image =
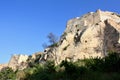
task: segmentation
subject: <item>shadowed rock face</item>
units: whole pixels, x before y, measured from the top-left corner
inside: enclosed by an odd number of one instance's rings
[[[111,12],[98,10],[95,12],[91,12],[81,17],[79,17],[72,19],[68,21],[66,29],[61,38],[59,42],[58,43],[58,47],[49,48],[49,50],[45,52],[48,56],[47,60],[48,58],[49,60],[49,56],[52,56],[52,60],[53,58],[56,62],[56,64],[59,64],[62,60],[67,59],[75,61],[79,59],[94,57],[103,57],[107,55],[107,51],[113,51],[120,52],[119,38],[120,26],[120,16],[118,14]]]

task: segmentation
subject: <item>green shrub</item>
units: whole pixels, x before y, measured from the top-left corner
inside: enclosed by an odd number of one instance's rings
[[[49,47],[57,47],[58,45],[58,43],[54,43],[48,46]]]
[[[6,80],[10,79],[15,80],[15,73],[11,68],[7,67],[3,68],[0,72],[0,80]]]
[[[45,65],[44,66],[47,73],[52,73],[56,72],[55,65],[54,61],[47,61]]]
[[[103,58],[93,58],[89,59],[79,60],[75,62],[69,62],[66,60],[62,61],[60,65],[55,66],[55,63],[52,61],[47,61],[44,65],[36,63],[33,63],[32,67],[29,67],[23,70],[19,70],[15,72],[10,68],[8,68],[8,67],[1,70],[0,75],[0,80],[10,80],[8,79],[15,80],[120,80],[120,55],[118,53],[112,52],[109,55]]]

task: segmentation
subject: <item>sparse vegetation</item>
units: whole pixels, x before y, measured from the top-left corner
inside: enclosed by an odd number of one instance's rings
[[[42,45],[44,49],[50,47],[57,47],[58,45],[58,38],[55,34],[51,33],[50,32],[47,36],[47,37],[49,41],[50,45],[49,45],[45,43],[42,44]]]
[[[65,31],[62,36],[66,36],[67,34]]]
[[[83,29],[81,33],[79,34],[80,33],[76,33],[74,37],[74,42],[76,46],[80,41],[81,43],[81,37],[83,33],[84,33],[86,29]]]
[[[57,47],[58,45],[58,43],[53,43],[55,44],[51,44],[50,46],[47,47]]]
[[[54,34],[53,33],[49,33],[47,37],[48,38],[50,43],[53,44],[57,43],[58,39],[58,37]]]
[[[44,64],[45,65],[40,64],[36,64],[31,67],[28,68],[21,71],[19,71],[19,70],[15,72],[9,68],[3,69],[0,73],[0,80],[5,80],[9,79],[14,80],[16,79],[21,80],[120,80],[120,54],[113,52],[112,51],[109,55],[103,58],[93,58],[89,59],[79,60],[75,62],[69,62],[66,60],[61,62],[61,64],[56,66],[55,65],[53,61],[49,61]]]
[[[11,68],[7,67],[3,68],[0,72],[0,80],[15,80],[16,71],[15,73]]]

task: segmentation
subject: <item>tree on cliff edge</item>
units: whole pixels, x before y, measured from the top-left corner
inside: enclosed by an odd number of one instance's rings
[[[58,37],[54,34],[53,33],[49,33],[47,37],[48,38],[50,43],[53,44],[57,43],[58,39]]]

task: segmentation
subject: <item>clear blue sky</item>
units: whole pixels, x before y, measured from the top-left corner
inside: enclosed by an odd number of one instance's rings
[[[42,44],[45,42],[47,42],[47,38],[46,37],[48,33],[52,32],[58,36],[60,36],[65,29],[67,20],[68,20],[75,17],[80,16],[84,14],[92,11],[96,11],[98,9],[112,11],[119,13],[120,13],[120,0],[0,0],[0,63],[4,63],[8,62],[12,54],[27,54],[29,55],[35,52],[42,51],[43,51]]]

